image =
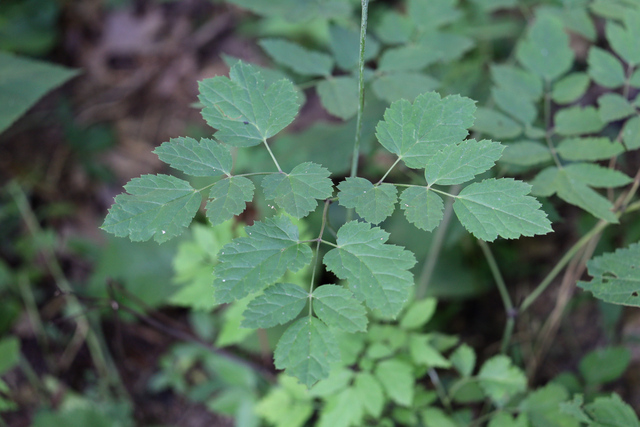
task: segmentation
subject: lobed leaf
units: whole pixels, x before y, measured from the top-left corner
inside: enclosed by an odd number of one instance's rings
[[[442,221],[444,205],[442,199],[439,195],[425,187],[410,187],[403,191],[400,197],[400,207],[405,211],[405,215],[408,221],[417,227],[426,231],[432,231]]]
[[[511,361],[507,356],[499,355],[491,358],[484,363],[478,374],[479,384],[495,404],[499,407],[503,407],[515,395],[526,390],[527,380],[523,372],[517,367],[512,365]]]
[[[330,327],[341,329],[348,332],[354,333],[359,331],[364,332],[368,322],[365,309],[360,302],[356,300],[352,292],[340,286],[332,285],[324,285],[317,288],[313,293],[313,309],[318,318],[320,319]]]
[[[159,159],[172,167],[192,176],[208,176],[213,177],[221,175],[230,175],[233,163],[232,157],[229,149],[213,140],[204,138],[198,143],[195,139],[187,137],[172,138],[169,142],[165,142],[154,150]]]
[[[435,184],[444,185],[450,185],[461,184],[472,179],[477,175],[486,171],[494,166],[495,162],[499,159],[504,148],[500,143],[487,140],[478,141],[474,140],[467,140],[441,150],[431,157],[425,168],[425,178],[430,187]]]
[[[260,40],[259,44],[274,61],[293,70],[295,72],[301,75],[318,76],[323,76],[330,75],[333,67],[333,60],[331,56],[320,52],[309,50],[295,43],[282,39],[269,38]]]
[[[101,228],[119,237],[129,236],[132,241],[146,241],[153,237],[156,242],[161,243],[179,235],[188,227],[200,206],[201,196],[188,182],[171,176],[159,174],[160,175],[145,175],[131,180],[124,188],[130,194],[121,194],[115,197],[115,202],[109,211]]]
[[[338,187],[339,191],[339,204],[347,208],[355,208],[356,212],[364,219],[374,224],[380,223],[393,213],[397,199],[397,190],[394,185],[385,183],[374,186],[371,182],[363,178],[357,177],[348,177],[345,181],[341,182]]]
[[[309,298],[309,293],[298,285],[287,283],[277,283],[266,288],[263,294],[250,301],[246,309],[243,314],[244,318],[241,325],[242,327],[255,329],[260,328],[269,328],[279,324],[284,324],[296,318],[306,304]]]
[[[248,178],[239,176],[233,176],[216,182],[211,189],[209,195],[210,200],[205,205],[206,215],[212,225],[220,224],[242,213],[246,208],[246,203],[252,202],[255,188],[252,182]]]

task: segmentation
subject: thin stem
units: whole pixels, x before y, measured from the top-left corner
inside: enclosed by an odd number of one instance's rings
[[[312,314],[312,295],[314,287],[316,272],[318,270],[319,258],[319,250],[327,220],[328,207],[332,203],[328,198],[324,203],[322,218],[322,222],[318,237],[316,240],[316,247],[314,257],[315,257],[313,265],[314,263],[309,291],[309,316],[313,315]]]
[[[278,162],[268,144],[266,138],[264,138],[263,141],[264,145],[269,153],[274,163],[278,170],[278,172],[282,173],[283,172]]]
[[[381,184],[391,171],[399,162],[400,162],[401,158],[400,156],[391,166],[383,176],[378,182],[377,184]]]
[[[429,368],[428,373],[431,380],[434,385],[436,392],[446,409],[451,412],[452,408],[451,406],[451,402],[447,393],[438,376],[437,371],[433,368]]]
[[[550,82],[545,80],[544,107],[545,133],[545,140],[551,153],[555,163],[561,169],[562,165],[559,159],[555,148],[552,142],[551,137],[551,95]]]
[[[362,10],[361,22],[360,43],[359,66],[359,99],[356,126],[356,131],[351,168],[350,176],[354,178],[357,174],[361,138],[362,122],[362,118],[364,106],[364,69],[365,47],[367,24],[368,6],[369,0],[361,0]]]
[[[320,240],[321,243],[331,246],[335,248],[339,248],[340,247],[336,244],[329,241],[324,240]]]

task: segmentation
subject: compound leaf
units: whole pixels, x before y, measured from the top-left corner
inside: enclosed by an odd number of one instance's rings
[[[386,49],[379,60],[378,71],[382,72],[405,71],[418,71],[436,62],[442,58],[442,53],[430,44],[413,43],[392,48]]]
[[[309,50],[295,43],[281,39],[268,38],[259,40],[260,45],[274,61],[291,69],[295,72],[301,75],[320,76],[330,75],[333,67],[333,59],[328,55],[324,53]]]
[[[589,163],[573,163],[564,168],[565,172],[570,178],[595,188],[603,188],[618,187],[628,184],[633,181],[630,177],[619,171],[600,166],[600,165]]]
[[[206,176],[215,177],[223,174],[230,175],[233,163],[232,157],[229,149],[213,140],[204,138],[198,143],[195,139],[188,137],[172,138],[169,142],[165,142],[154,150],[159,159],[172,167],[192,176]]]
[[[543,90],[542,80],[536,75],[532,73],[510,65],[491,65],[490,69],[492,78],[497,86],[511,92],[517,93],[533,101],[537,100],[542,96]]]
[[[598,132],[604,128],[605,124],[601,119],[595,107],[591,106],[584,107],[576,106],[562,109],[555,115],[555,130],[559,135],[570,136],[594,133]]]
[[[567,173],[566,168],[556,172],[554,177],[553,186],[553,191],[557,191],[558,196],[562,199],[585,210],[595,216],[612,223],[618,223],[618,220],[611,210],[613,207],[610,201],[589,187],[579,179],[576,179],[572,174]]]
[[[209,125],[219,130],[216,134],[216,138],[231,145],[241,147],[253,146],[276,134],[292,122],[298,111],[298,96],[292,83],[288,80],[280,80],[266,87],[264,79],[260,72],[253,66],[240,61],[230,69],[229,78],[222,76],[206,79],[199,83],[200,94],[199,99],[204,106],[202,116]]]
[[[573,419],[573,416],[562,412],[560,404],[568,399],[568,393],[564,387],[559,384],[550,383],[545,386],[533,391],[518,405],[518,409],[527,415],[533,426],[564,427],[579,427],[579,423]]]
[[[624,148],[620,142],[616,141],[612,141],[606,137],[595,137],[591,138],[578,138],[566,139],[560,142],[556,148],[558,153],[563,159],[571,161],[592,161],[608,159],[624,152]]]
[[[527,380],[523,372],[517,367],[512,365],[511,360],[506,356],[502,355],[498,355],[486,361],[480,370],[478,376],[479,384],[492,401],[499,407],[503,406],[515,395],[526,390]]]
[[[243,314],[244,319],[242,323],[242,327],[249,328],[267,328],[288,322],[296,317],[304,307],[309,298],[309,293],[297,285],[289,283],[277,283],[266,288],[263,294],[257,297],[250,302]]]
[[[413,21],[418,28],[427,29],[436,28],[446,24],[451,23],[459,19],[462,15],[461,11],[456,8],[457,0],[412,0],[408,2],[408,15]]]
[[[394,359],[381,361],[377,366],[374,373],[376,378],[379,380],[390,399],[402,406],[410,406],[413,400],[414,390],[414,376],[411,366],[405,362]]]
[[[518,142],[510,143],[505,148],[503,154],[500,158],[501,162],[522,166],[530,166],[551,161],[552,157],[548,147],[538,142],[530,141],[520,141]]]
[[[393,213],[395,204],[397,200],[397,190],[394,185],[385,183],[374,186],[371,182],[363,178],[357,177],[349,177],[338,186],[339,192],[339,203],[343,206],[349,208],[355,208],[356,212],[364,219],[375,224],[379,223],[385,219]]]
[[[578,282],[578,286],[593,293],[595,297],[607,302],[625,305],[640,306],[640,243],[634,243],[627,248],[619,249],[612,253],[608,253],[594,258],[587,263],[588,271],[593,278],[590,282]]]
[[[586,92],[589,86],[590,82],[589,76],[585,73],[580,72],[576,72],[567,75],[554,83],[551,95],[553,101],[559,104],[567,104],[575,101],[582,97]]]
[[[364,306],[356,299],[351,291],[340,286],[332,285],[324,285],[313,291],[313,310],[318,317],[330,327],[344,330],[348,332],[354,333],[359,331],[364,332],[368,322]]]
[[[409,42],[414,29],[413,24],[409,17],[396,11],[391,9],[386,11],[381,17],[379,22],[375,29],[375,33],[382,42],[386,44],[404,44]]]
[[[358,66],[359,58],[359,51],[360,35],[359,31],[337,25],[332,25],[329,29],[329,47],[335,59],[337,66],[344,70],[350,70]],[[376,57],[380,48],[378,41],[367,34],[366,39],[364,57],[365,61],[372,59]]]
[[[414,100],[419,94],[436,89],[440,86],[440,82],[431,76],[419,72],[403,71],[395,72],[382,74],[373,81],[372,86],[373,91],[377,97],[388,102],[392,103],[401,99]]]
[[[621,95],[613,93],[608,93],[601,96],[598,100],[600,116],[603,122],[607,123],[625,118],[636,113],[635,108]]]
[[[637,66],[640,62],[640,50],[638,47],[637,40],[640,39],[640,12],[631,10],[624,14],[624,20],[625,28],[612,21],[607,21],[606,28],[606,36],[613,50],[617,53],[631,66]]]
[[[550,223],[544,212],[539,209],[541,205],[535,198],[526,195],[530,192],[531,186],[521,181],[507,178],[503,179],[488,179],[478,183],[474,183],[464,188],[456,198],[454,205],[454,210],[460,221],[476,238],[491,242],[498,236],[506,238],[516,238],[522,235],[531,236],[551,232]]]
[[[425,168],[425,178],[430,186],[435,184],[444,185],[450,185],[461,184],[474,178],[474,176],[484,172],[494,166],[495,162],[499,159],[504,148],[500,143],[487,140],[478,141],[474,140],[467,140],[448,147],[436,153],[428,162]]]
[[[345,120],[350,118],[356,114],[358,107],[358,82],[354,77],[348,76],[340,76],[336,77],[330,77],[320,82],[317,86],[317,92],[323,105],[329,113]]]
[[[157,242],[161,243],[179,235],[188,227],[200,206],[201,196],[188,182],[171,176],[159,174],[160,175],[145,175],[131,180],[124,188],[130,194],[121,194],[116,196],[114,204],[109,211],[101,228],[119,237],[129,236],[132,241],[146,241],[153,237]]]
[[[286,373],[297,378],[308,387],[320,380],[329,376],[331,364],[340,360],[340,354],[336,338],[326,325],[314,317],[306,317],[296,321],[285,331],[276,347],[274,355],[276,368],[284,369]]]
[[[522,127],[512,119],[502,113],[486,108],[481,107],[477,109],[475,122],[473,125],[473,130],[501,139],[508,139],[516,137],[522,133]]]
[[[381,414],[384,407],[384,396],[382,387],[377,379],[372,374],[362,371],[356,375],[354,382],[354,390],[360,399],[365,410],[367,412],[372,416],[378,418]]]
[[[532,100],[525,98],[519,93],[500,87],[493,87],[491,91],[493,99],[499,108],[523,124],[531,124],[537,116],[537,110]]]
[[[416,263],[412,253],[398,246],[385,244],[390,235],[383,230],[362,222],[352,221],[343,225],[339,230],[337,236],[337,248],[331,250],[324,256],[324,262],[329,270],[333,272],[340,278],[349,282],[349,286],[358,299],[364,299],[367,305],[372,309],[379,309],[384,316],[392,317],[397,315],[408,298],[410,288],[413,284],[413,277],[409,270]]]
[[[216,182],[211,189],[209,195],[210,199],[205,206],[206,214],[212,225],[217,225],[242,213],[246,208],[246,204],[252,200],[255,188],[253,183],[247,178],[239,176],[233,176]]]
[[[589,52],[587,59],[588,67],[589,65],[588,72],[594,81],[600,85],[609,88],[616,88],[622,86],[626,82],[625,73],[622,64],[614,55],[598,47],[592,47]]]
[[[417,227],[426,231],[432,231],[442,221],[444,205],[441,197],[426,187],[410,187],[403,191],[400,197],[400,207],[405,211],[405,215],[408,221]]]
[[[443,148],[462,141],[468,134],[467,129],[473,124],[475,107],[474,101],[460,96],[448,96],[441,99],[439,94],[430,92],[418,96],[412,105],[408,100],[402,100],[395,102],[385,111],[384,118],[376,127],[376,134],[379,141],[387,150],[401,158],[409,168],[424,168],[430,157]]]
[[[280,173],[268,175],[263,179],[262,184],[266,199],[273,200],[288,213],[297,218],[302,218],[312,211],[317,207],[317,199],[325,199],[331,196],[333,191],[333,186],[332,182],[329,178],[330,172],[325,168],[315,163],[307,162],[297,166],[289,173]]]
[[[307,245],[299,242],[299,235],[297,227],[286,217],[265,218],[264,222],[255,222],[253,226],[246,228],[248,236],[237,238],[222,248],[219,257],[220,264],[217,265],[215,271],[216,279],[214,284],[216,300],[221,303],[236,300],[260,290],[279,279],[288,270],[297,271],[311,262],[311,250]]]

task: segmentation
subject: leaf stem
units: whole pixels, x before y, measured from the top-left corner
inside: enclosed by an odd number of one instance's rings
[[[350,176],[354,178],[357,174],[360,148],[362,125],[362,118],[364,106],[364,67],[365,47],[367,24],[368,6],[369,0],[361,0],[362,9],[361,22],[360,42],[359,65],[359,97],[356,126],[356,130]]]
[[[328,208],[331,203],[331,199],[325,199],[324,206],[322,216],[322,222],[318,237],[315,241],[316,241],[316,247],[314,257],[314,264],[309,291],[309,317],[313,316],[312,315],[312,302],[313,298],[312,296],[314,288],[315,279],[317,268],[318,270],[319,258],[320,258],[319,253],[320,244],[323,240],[322,239],[325,227],[327,222],[327,218]]]
[[[381,184],[391,171],[400,161],[402,157],[398,157],[396,160],[386,172],[382,177],[376,184],[377,185]]]
[[[551,125],[551,90],[549,81],[545,80],[544,107],[545,133],[545,140],[551,153],[554,160],[558,168],[562,168],[562,164],[559,159],[555,148],[552,142],[551,137],[552,132]]]
[[[278,162],[268,144],[266,138],[263,138],[263,142],[273,161],[278,170],[278,172],[283,173],[283,172]]]

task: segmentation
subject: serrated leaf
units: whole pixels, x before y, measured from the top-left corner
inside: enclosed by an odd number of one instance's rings
[[[628,184],[633,181],[630,177],[619,171],[603,167],[597,164],[585,163],[572,163],[564,168],[565,172],[570,178],[595,188],[605,188],[618,187]]]
[[[155,149],[154,152],[158,156],[160,160],[168,164],[172,167],[192,176],[208,176],[213,177],[221,175],[230,175],[233,163],[232,157],[229,149],[211,139],[202,138],[199,143],[195,139],[187,137],[178,137],[164,143]]]
[[[521,141],[507,144],[500,159],[501,162],[522,166],[530,166],[547,162],[552,160],[552,155],[547,146],[538,142],[530,141]]]
[[[409,407],[412,404],[414,392],[414,377],[412,369],[410,365],[402,361],[394,359],[381,361],[377,366],[374,373],[375,377],[379,380],[390,399],[400,405]]]
[[[587,263],[588,271],[593,278],[590,282],[579,281],[578,286],[593,293],[595,297],[607,302],[625,305],[640,306],[640,252],[640,243],[635,243],[626,248],[619,249],[612,253],[608,253],[594,258]]]
[[[573,107],[565,108],[558,111],[555,116],[555,130],[559,135],[568,136],[596,133],[600,131],[604,128],[605,124],[601,119],[595,107],[589,106],[585,107],[575,106]]]
[[[579,365],[579,370],[588,385],[595,385],[604,384],[619,379],[624,373],[628,367],[631,359],[631,353],[629,349],[622,346],[616,347],[607,347],[595,350],[590,352],[581,359]],[[640,279],[640,275],[636,273],[636,276]]]
[[[321,379],[328,377],[331,364],[340,360],[340,355],[337,341],[328,327],[319,320],[313,317],[306,317],[296,321],[285,331],[277,345],[274,353],[275,365],[277,369],[284,369],[287,374],[298,378],[301,382],[309,387]]]
[[[494,65],[490,68],[492,79],[497,86],[506,90],[517,93],[533,101],[537,100],[542,96],[543,90],[542,80],[536,75],[532,73],[510,65]]]
[[[364,332],[368,322],[365,309],[360,302],[356,300],[352,292],[340,286],[332,285],[324,285],[313,291],[313,308],[316,315],[330,327],[341,329],[348,332],[354,333],[359,331]]]
[[[506,356],[502,355],[498,355],[486,361],[483,365],[478,374],[478,379],[481,387],[490,398],[498,407],[502,407],[513,397],[517,394],[526,390],[527,384],[527,380],[522,370],[512,364],[511,360]]]
[[[538,113],[534,103],[530,100],[522,96],[519,92],[514,92],[509,89],[498,87],[493,87],[491,91],[492,96],[497,106],[512,117],[524,124],[531,124],[536,118]]]
[[[375,33],[382,42],[388,44],[403,44],[409,42],[411,36],[414,28],[413,24],[409,17],[394,10],[389,10],[381,16],[380,21],[375,28]]]
[[[538,13],[534,23],[529,29],[525,38],[516,49],[516,57],[523,66],[548,81],[552,81],[561,76],[570,69],[573,63],[574,53],[569,45],[569,37],[564,30],[562,21],[558,18],[549,14]]]
[[[333,186],[332,182],[329,178],[330,172],[325,168],[315,163],[307,162],[297,166],[289,173],[280,173],[268,175],[263,179],[262,184],[266,200],[273,200],[288,213],[297,218],[301,218],[315,210],[318,204],[317,199],[321,200],[331,197],[333,190]]]
[[[245,228],[248,236],[237,238],[222,248],[219,257],[220,264],[215,268],[216,279],[214,284],[216,300],[220,302],[228,302],[238,299],[260,290],[279,279],[288,270],[297,271],[311,262],[311,249],[305,244],[299,242],[298,228],[286,217],[281,216],[273,218],[267,218],[262,222],[255,222],[253,226]]]
[[[592,79],[598,84],[607,88],[616,88],[625,84],[625,73],[621,62],[612,54],[600,48],[594,46],[590,50],[587,59],[588,67],[588,72]]]
[[[260,328],[269,328],[279,324],[284,324],[296,318],[306,304],[309,298],[309,293],[297,285],[289,283],[277,283],[265,289],[263,294],[254,299],[250,302],[243,314],[244,318],[241,325],[242,327],[255,329]]]
[[[425,178],[429,186],[436,184],[443,185],[450,185],[461,184],[470,180],[494,166],[495,162],[499,159],[504,148],[500,143],[488,140],[477,141],[475,140],[466,140],[458,144],[452,145],[438,152],[430,159],[425,168]]]
[[[384,244],[390,235],[383,230],[365,223],[353,221],[347,223],[340,228],[337,235],[337,248],[331,250],[324,256],[324,262],[328,269],[333,272],[340,278],[348,281],[350,288],[358,298],[363,299],[371,309],[378,309],[383,315],[392,317],[397,315],[408,298],[410,288],[413,284],[413,277],[409,270],[415,263],[415,259],[411,253],[398,246]]]
[[[318,76],[323,76],[330,75],[333,67],[333,59],[327,54],[315,51],[309,50],[295,43],[286,40],[270,38],[268,39],[261,39],[258,43],[274,61],[293,70],[295,72],[301,75]]]
[[[432,45],[417,43],[414,43],[386,49],[380,58],[377,70],[381,72],[414,71],[419,71],[436,62],[442,58],[442,54]]]
[[[590,84],[589,76],[585,73],[581,72],[576,72],[567,75],[554,83],[551,95],[553,101],[559,104],[566,104],[574,102],[583,96],[586,92]]]
[[[596,397],[593,402],[585,406],[585,410],[593,419],[598,426],[617,427],[636,427],[640,426],[640,422],[632,407],[623,401],[617,393],[612,393],[612,395],[607,397]]]
[[[370,373],[361,371],[356,375],[354,383],[354,389],[356,394],[359,398],[366,412],[374,418],[379,418],[384,407],[384,396],[382,387],[377,379]]]
[[[622,134],[622,138],[625,146],[628,150],[634,150],[640,148],[640,117],[636,116],[630,119],[625,123]]]
[[[584,183],[578,179],[574,178],[564,170],[558,170],[554,178],[553,185],[555,190],[560,198],[585,210],[595,216],[612,223],[618,223],[618,220],[611,210],[613,207],[610,201],[589,187]]]
[[[466,344],[462,344],[451,354],[450,358],[451,362],[458,372],[464,377],[468,377],[472,375],[475,366],[476,360],[476,354],[473,348]]]
[[[348,177],[345,181],[341,182],[338,187],[339,191],[339,204],[347,208],[355,208],[356,212],[364,219],[374,224],[380,223],[393,213],[397,199],[397,190],[394,185],[385,183],[374,186],[371,182],[363,178],[357,177]]]
[[[401,99],[405,99],[412,101],[420,94],[436,89],[440,86],[440,82],[434,78],[428,75],[418,72],[401,71],[397,72],[386,73],[379,76],[372,82],[372,89],[376,96],[382,100],[392,103]]]
[[[624,16],[623,20],[625,25],[623,27],[612,21],[607,21],[605,29],[606,37],[614,51],[620,55],[630,66],[637,66],[640,62],[640,50],[637,42],[640,38],[640,11],[628,11]]]
[[[415,329],[424,326],[432,317],[435,312],[437,304],[437,300],[433,298],[426,298],[414,302],[410,305],[400,321],[400,327],[404,329]]]
[[[499,139],[510,139],[516,137],[522,133],[522,127],[512,119],[505,115],[497,111],[482,107],[477,109],[476,114],[475,113],[476,118],[472,128],[475,131],[483,133]]]
[[[219,129],[215,136],[219,140],[234,146],[243,147],[254,146],[275,135],[293,121],[299,109],[298,96],[293,84],[289,81],[284,79],[265,87],[265,82],[260,72],[253,66],[240,61],[230,69],[229,78],[221,76],[203,80],[199,84],[200,94],[198,98],[203,105],[202,115],[206,122],[215,129]]]
[[[212,225],[217,225],[242,213],[246,208],[246,203],[252,202],[255,188],[253,183],[247,178],[239,176],[233,176],[216,182],[211,189],[209,195],[210,199],[205,206],[206,214]]]
[[[578,427],[579,423],[570,415],[565,414],[561,411],[560,404],[568,399],[568,394],[564,387],[558,384],[551,383],[534,391],[533,391],[518,405],[518,409],[527,415],[533,427]]]
[[[438,151],[445,147],[462,141],[468,134],[467,129],[473,124],[474,102],[470,99],[458,96],[449,96],[441,99],[439,94],[430,92],[418,96],[412,105],[409,101],[403,100],[395,102],[385,111],[384,118],[376,127],[376,134],[379,141],[387,150],[401,158],[409,168],[424,168],[430,157]]]
[[[405,215],[408,221],[417,227],[426,231],[432,231],[442,221],[444,205],[441,197],[437,194],[425,187],[410,187],[403,191],[400,197],[400,207],[405,211]]]
[[[323,106],[331,114],[345,120],[350,118],[356,114],[358,107],[358,82],[354,77],[348,76],[340,76],[336,77],[330,77],[320,82],[317,86],[317,91]]]
[[[571,161],[592,161],[608,159],[624,152],[624,148],[620,142],[616,141],[612,141],[608,138],[604,137],[595,137],[593,138],[578,138],[566,139],[560,142],[556,148],[557,152],[563,159]]]
[[[635,109],[625,98],[618,94],[612,93],[607,93],[598,98],[599,109],[598,112],[603,122],[607,123],[625,118],[636,113]]]
[[[487,241],[493,241],[498,236],[505,238],[517,238],[521,236],[532,236],[551,232],[550,223],[544,212],[540,210],[540,204],[535,198],[526,195],[530,192],[531,186],[521,181],[505,178],[503,179],[488,179],[478,183],[474,183],[464,188],[456,198],[453,206],[456,214],[463,226],[477,238]]]
[[[201,196],[188,182],[171,176],[159,174],[160,175],[145,175],[131,180],[124,188],[130,194],[121,194],[117,196],[101,228],[119,237],[129,236],[132,241],[146,241],[153,237],[159,244],[179,235],[188,227],[200,206]]]
[[[427,335],[421,335],[415,334],[410,337],[409,342],[409,350],[413,360],[416,365],[424,365],[430,368],[443,368],[447,369],[451,367],[451,363],[443,357],[441,353],[432,346],[430,342],[430,337]]]

